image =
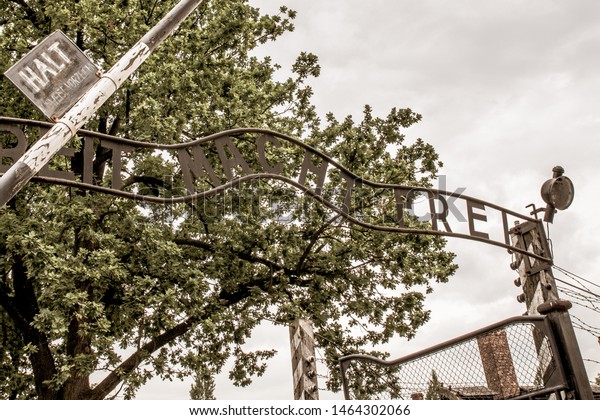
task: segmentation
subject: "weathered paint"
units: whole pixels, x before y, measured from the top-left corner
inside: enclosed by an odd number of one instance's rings
[[[75,103],[98,79],[96,74],[98,70],[85,54],[61,31],[57,30],[45,39],[20,60],[5,72],[5,76],[47,117],[52,120],[62,117]]]
[[[532,259],[522,253],[517,253],[515,263],[523,290],[523,301],[526,305],[528,315],[533,316],[538,315],[541,307],[550,320],[555,331],[560,348],[563,361],[575,399],[593,399],[593,396],[584,364],[568,311],[569,305],[562,301],[559,296],[551,265],[541,261]],[[510,232],[513,243],[516,247],[533,254],[542,255],[549,254],[545,233],[541,220],[536,223],[530,222],[516,225]],[[538,355],[539,370],[545,373],[548,358],[547,349],[543,346],[539,335],[534,333]]]
[[[296,319],[289,327],[290,342],[292,365],[292,374],[295,400],[319,400],[317,375],[316,368],[316,357],[314,345],[314,335],[312,322],[304,319]]]
[[[4,205],[37,173],[47,164],[50,160],[91,117],[135,70],[140,66],[162,40],[175,30],[184,19],[197,7],[201,0],[190,1],[182,0],[154,27],[109,70],[92,88],[88,90],[54,127],[50,130],[0,178],[0,206]]]

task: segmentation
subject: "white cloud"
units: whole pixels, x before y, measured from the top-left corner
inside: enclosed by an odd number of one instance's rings
[[[573,207],[557,215],[551,230],[557,264],[599,284],[600,246],[596,232],[600,231],[600,219],[596,214],[600,201],[597,182],[600,153],[600,55],[597,50],[600,43],[600,2],[580,0],[567,1],[427,0],[378,0],[280,1],[254,0],[250,3],[273,13],[283,3],[299,12],[295,32],[260,50],[288,69],[300,51],[314,52],[321,58],[322,76],[314,82],[314,100],[321,114],[331,110],[339,117],[352,113],[358,119],[364,104],[369,103],[380,116],[393,107],[408,107],[424,115],[424,121],[407,131],[407,139],[421,137],[435,146],[444,162],[449,191],[466,186],[466,193],[527,214],[530,202],[542,206],[538,188],[551,175],[552,167],[560,163],[575,183],[576,193]],[[439,285],[427,304],[432,310],[432,320],[409,346],[399,346],[395,355],[402,355],[415,344],[432,344],[431,339],[448,338],[522,312],[523,308],[514,299],[521,292],[511,284],[516,275],[508,268],[510,257],[504,250],[452,240],[449,248],[459,255],[460,271],[447,285]],[[260,384],[236,393],[230,390],[222,393],[223,398],[260,397],[269,389],[269,398],[290,398],[289,386],[281,383],[291,379],[286,329],[256,332],[278,338],[280,353]],[[598,360],[598,345],[589,334],[579,334],[584,357]],[[583,311],[581,315],[597,326],[595,314]],[[598,372],[598,365],[588,365],[590,377]]]

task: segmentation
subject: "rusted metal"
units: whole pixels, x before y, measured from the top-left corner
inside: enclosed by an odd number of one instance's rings
[[[83,138],[82,150],[88,150],[95,139],[99,139],[103,147],[113,148],[113,184],[109,187],[92,184],[91,175],[93,153],[84,154],[84,174],[82,179],[76,179],[72,172],[63,172],[61,177],[39,174],[36,180],[110,194],[148,203],[172,204],[193,202],[209,197],[246,182],[258,179],[270,179],[282,181],[313,197],[325,206],[341,215],[351,222],[370,229],[393,233],[404,233],[454,237],[476,241],[497,246],[526,255],[548,265],[551,261],[549,250],[542,253],[529,252],[505,239],[509,236],[508,216],[522,221],[519,230],[540,222],[535,219],[485,201],[459,193],[437,189],[389,184],[373,182],[358,176],[323,153],[292,137],[280,134],[270,130],[249,128],[229,130],[185,143],[165,145],[142,142],[81,130],[78,135]],[[167,197],[142,195],[122,189],[118,174],[122,165],[121,155],[136,149],[145,149],[171,151],[180,165],[180,172],[187,190],[180,195],[171,194]],[[359,188],[371,188],[373,196],[389,195],[390,200],[396,200],[397,223],[388,225],[372,223],[360,215],[360,209],[353,204],[353,192]],[[440,212],[434,209],[429,216],[429,225],[411,222],[411,197],[420,194],[427,196],[426,206],[431,210],[433,201],[455,212],[453,221],[449,217],[451,212]],[[345,181],[346,190],[337,202],[329,198],[323,191],[324,180],[335,171]],[[19,125],[54,128],[48,123],[0,117],[0,124],[12,135],[24,137]],[[500,238],[492,238],[482,230],[487,222],[486,211],[500,212],[504,233]],[[276,152],[283,148],[282,141],[297,146],[299,159],[293,159],[289,162],[267,156],[266,149]],[[16,148],[0,148],[0,156],[7,156],[15,160],[27,152],[20,145],[27,145],[25,140]],[[217,166],[212,166],[202,147],[213,143],[218,153]],[[207,179],[215,187],[198,192],[197,179]],[[234,141],[238,137],[255,144],[253,148],[239,149]],[[287,173],[298,174],[295,179],[282,175],[284,167],[288,169]],[[465,231],[459,232],[456,223],[461,223]],[[66,148],[55,152],[66,155]],[[243,155],[253,149],[253,155]],[[8,169],[0,165],[0,172]],[[459,210],[459,204],[467,210]]]
[[[540,191],[542,198],[547,204],[546,208],[544,210],[544,222],[553,223],[555,213],[559,210],[564,210],[570,206],[574,198],[574,187],[572,182],[568,177],[564,176],[564,169],[560,166],[553,167],[553,177],[545,182],[542,186]]]
[[[550,321],[547,316],[522,316],[507,319],[403,357],[391,360],[383,360],[369,355],[359,354],[343,356],[339,360],[343,391],[346,399],[352,399],[354,386],[360,386],[361,378],[351,376],[351,365],[359,363],[369,367],[370,374],[384,376],[386,370],[395,369],[399,381],[395,383],[401,391],[400,400],[426,395],[431,383],[427,381],[432,371],[436,372],[440,383],[444,388],[443,399],[475,399],[483,398],[506,399],[522,399],[547,397],[569,388],[563,365],[560,349]],[[538,344],[533,341],[538,337],[546,351],[539,353]],[[364,397],[370,393],[368,389],[359,396]],[[513,368],[514,374],[503,375]],[[493,366],[485,366],[488,360]],[[501,343],[495,341],[499,335]],[[375,394],[372,398],[382,397]],[[457,398],[451,398],[451,392]]]
[[[561,299],[556,299],[554,300],[550,300],[543,303],[537,306],[537,310],[539,314],[545,315],[554,312],[565,312],[572,308],[573,305],[570,301]]]
[[[145,60],[158,45],[163,40],[197,7],[201,0],[182,0],[156,25],[137,43],[73,105],[57,123],[0,178],[0,207],[5,205],[28,181],[44,167],[91,117],[121,85]]]
[[[514,255],[519,263],[518,269],[523,289],[522,301],[526,304],[528,315],[547,314],[556,335],[559,350],[564,361],[564,367],[568,382],[568,393],[572,398],[585,400],[593,399],[593,395],[568,310],[571,304],[559,298],[551,266],[544,262],[536,261],[531,262],[529,256],[524,255],[524,251],[531,252],[541,255],[550,255],[544,228],[541,220],[536,223],[516,226],[511,232],[513,244],[522,250]],[[559,171],[555,168],[555,176]],[[541,341],[538,336],[537,341]]]

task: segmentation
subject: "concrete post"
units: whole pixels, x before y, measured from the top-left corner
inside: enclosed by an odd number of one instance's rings
[[[312,322],[307,320],[300,319],[293,322],[289,327],[291,351],[294,394],[294,400],[319,400],[315,353],[314,344],[314,338]]]
[[[519,301],[526,304],[528,315],[547,315],[551,321],[561,349],[561,355],[565,365],[565,371],[576,399],[593,399],[593,395],[568,310],[571,306],[570,301],[560,300],[550,264],[549,263],[516,253],[516,259],[512,267],[518,269],[519,277],[515,284],[523,286],[523,293],[518,297]],[[552,257],[548,247],[542,221],[536,222],[527,222],[515,225],[510,232],[513,245],[546,258]]]

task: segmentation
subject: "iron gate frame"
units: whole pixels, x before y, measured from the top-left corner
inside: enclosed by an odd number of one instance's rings
[[[541,332],[548,340],[548,344],[551,351],[555,369],[549,376],[544,378],[544,387],[530,392],[525,392],[515,397],[507,398],[513,400],[529,399],[554,394],[557,399],[565,399],[565,394],[560,391],[570,391],[569,382],[565,370],[561,349],[550,319],[546,315],[532,316],[517,316],[506,319],[438,344],[396,359],[385,360],[366,354],[353,354],[340,357],[339,362],[343,392],[345,400],[351,400],[350,389],[348,377],[348,367],[352,361],[361,361],[389,368],[400,367],[410,362],[416,361],[470,341],[497,331],[503,330],[510,325],[523,324],[531,324]]]

